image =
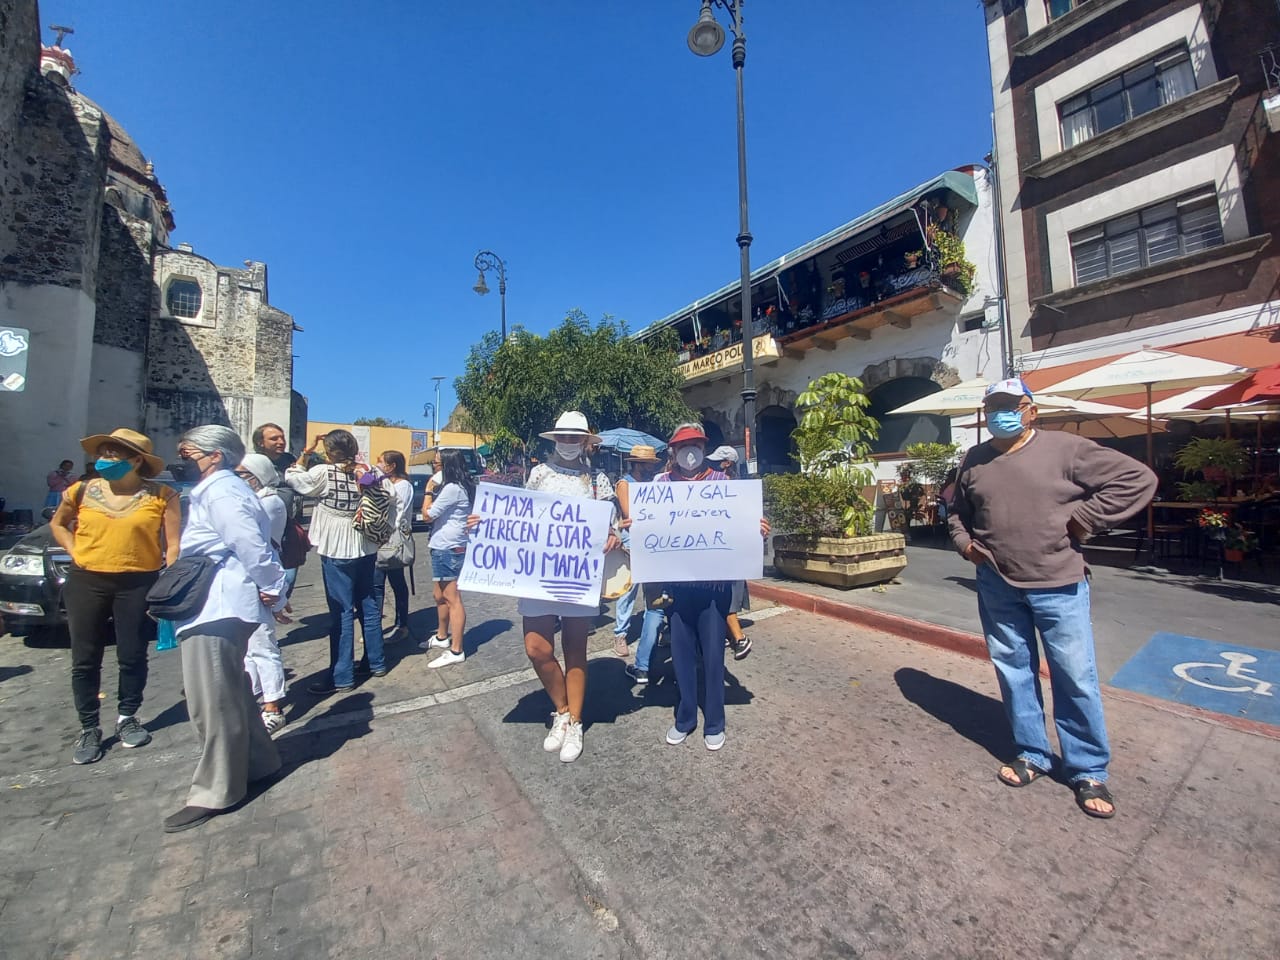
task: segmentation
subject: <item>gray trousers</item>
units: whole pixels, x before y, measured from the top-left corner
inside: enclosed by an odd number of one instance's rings
[[[222,810],[243,800],[249,782],[274,774],[281,766],[279,755],[262,721],[244,664],[248,642],[257,626],[234,618],[198,625],[180,636],[183,676],[189,715],[203,749],[193,777],[186,805]]]

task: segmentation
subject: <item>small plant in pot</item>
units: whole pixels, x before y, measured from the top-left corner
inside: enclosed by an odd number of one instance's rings
[[[1256,535],[1239,524],[1233,524],[1225,528],[1225,537],[1223,541],[1223,559],[1229,562],[1241,563],[1246,554],[1256,551],[1258,543]]]
[[[1247,454],[1240,442],[1234,439],[1222,438],[1195,438],[1179,449],[1174,458],[1174,464],[1188,476],[1199,472],[1207,482],[1220,486],[1230,480],[1237,479],[1247,472],[1249,463]]]
[[[829,373],[812,381],[796,401],[801,423],[792,433],[802,469],[799,473],[764,477],[764,509],[779,534],[773,538],[775,569],[787,576],[845,588],[890,580],[906,566],[904,538],[899,534],[871,535],[872,506],[862,495],[862,489],[872,484],[873,476],[867,465],[871,441],[878,435],[879,423],[865,411],[869,401],[859,380],[842,373]]]

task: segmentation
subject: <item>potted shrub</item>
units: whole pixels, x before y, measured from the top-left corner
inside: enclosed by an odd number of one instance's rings
[[[933,249],[941,276],[953,287],[966,296],[972,292],[976,269],[975,265],[966,259],[964,243],[959,237],[949,232],[931,227],[930,244]]]
[[[1244,475],[1249,468],[1248,456],[1238,440],[1225,438],[1194,438],[1174,454],[1174,464],[1188,476],[1199,472],[1207,482],[1220,485]]]
[[[1255,551],[1257,547],[1257,539],[1256,535],[1239,524],[1232,524],[1226,528],[1225,536],[1223,542],[1223,559],[1228,562],[1241,563],[1247,553]]]
[[[764,510],[780,533],[773,538],[775,568],[784,575],[811,582],[847,588],[892,580],[906,566],[905,538],[899,533],[871,534],[872,505],[860,493],[874,479],[866,465],[870,451],[869,441],[878,436],[878,423],[865,411],[868,403],[861,381],[842,373],[830,373],[811,381],[796,403],[802,414],[799,426],[793,431],[801,466],[801,473],[764,477]]]

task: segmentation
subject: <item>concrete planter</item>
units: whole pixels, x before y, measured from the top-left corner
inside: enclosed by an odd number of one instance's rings
[[[774,565],[780,574],[799,580],[847,589],[889,581],[898,575],[907,565],[905,536],[898,533],[883,533],[853,538],[836,538],[781,535],[773,537]]]

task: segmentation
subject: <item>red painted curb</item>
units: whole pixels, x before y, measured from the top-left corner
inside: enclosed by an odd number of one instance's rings
[[[753,580],[750,586],[752,596],[804,611],[826,616],[985,661],[989,660],[984,637],[955,629],[886,612],[813,595],[805,592]],[[1178,716],[1210,723],[1245,733],[1280,741],[1280,727],[1146,695],[1101,683],[1102,690],[1110,697],[1160,710]],[[1041,664],[1041,676],[1048,678],[1047,666]]]
[[[988,660],[985,640],[981,636],[895,614],[817,596],[801,591],[753,581],[750,586],[751,594],[786,606],[848,622],[983,660]]]

